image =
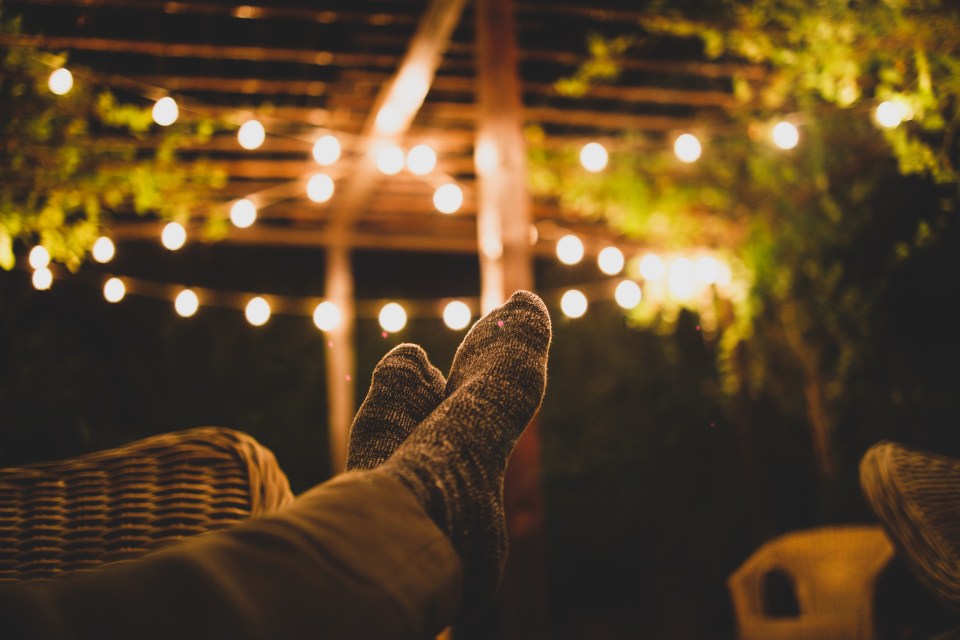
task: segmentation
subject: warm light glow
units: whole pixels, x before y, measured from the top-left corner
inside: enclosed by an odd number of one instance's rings
[[[174,123],[177,119],[179,115],[179,109],[175,100],[169,96],[158,99],[152,110],[152,116],[155,123],[161,126],[168,126]]]
[[[252,119],[243,123],[238,131],[238,140],[240,145],[244,148],[250,150],[259,148],[265,142],[265,130],[262,124],[256,119]]]
[[[718,261],[718,274],[716,284],[721,287],[729,286],[732,283],[733,277],[732,271],[729,265],[724,261]]]
[[[390,135],[398,132],[402,129],[404,124],[402,114],[394,107],[390,105],[384,105],[378,113],[375,122],[375,129],[380,133]]]
[[[397,303],[392,302],[385,305],[381,310],[379,314],[379,322],[384,331],[392,333],[398,332],[405,327],[407,320],[407,314],[403,307]]]
[[[677,300],[688,300],[696,295],[698,288],[698,284],[696,270],[692,261],[686,258],[678,258],[671,264],[669,272],[668,287],[671,296]]]
[[[701,157],[702,151],[702,145],[698,138],[692,134],[688,133],[684,133],[677,138],[674,144],[674,150],[677,157],[683,162],[688,163],[692,163],[696,161]]]
[[[403,150],[399,147],[395,145],[384,145],[376,151],[376,166],[384,175],[397,175],[402,169],[405,162],[405,156]]]
[[[499,259],[503,254],[503,245],[498,221],[488,219],[482,223],[482,229],[480,237],[480,248],[484,256],[489,259],[494,260]]]
[[[193,316],[197,311],[199,307],[199,300],[197,294],[190,289],[183,289],[176,297],[174,303],[174,307],[177,314],[185,318]]]
[[[435,168],[437,161],[437,157],[435,151],[429,146],[425,144],[420,144],[413,147],[408,153],[406,159],[407,166],[411,173],[418,175],[425,175],[430,173]]]
[[[325,135],[315,142],[312,153],[314,158],[317,163],[323,166],[328,166],[333,164],[341,157],[341,146],[339,140],[333,135]]]
[[[57,95],[64,95],[72,89],[73,83],[73,77],[70,71],[65,68],[60,68],[53,71],[49,77],[48,82],[48,86],[51,92]]]
[[[112,277],[105,282],[103,289],[104,298],[111,303],[115,303],[119,302],[125,297],[126,291],[124,283],[120,278]]]
[[[664,262],[660,256],[654,253],[648,253],[641,259],[640,266],[640,272],[643,278],[648,281],[656,281],[662,278],[666,272],[666,268]]]
[[[265,324],[269,319],[271,315],[271,309],[269,303],[263,298],[258,296],[251,299],[247,304],[245,310],[245,315],[247,320],[251,325],[259,327]]]
[[[434,205],[439,212],[446,214],[450,214],[454,213],[460,209],[463,203],[464,198],[463,193],[459,186],[453,183],[449,183],[436,188],[433,199]]]
[[[711,256],[702,256],[696,260],[695,266],[698,279],[703,283],[707,285],[712,285],[719,282],[721,275],[721,267],[719,262]]]
[[[36,245],[30,252],[28,256],[28,262],[33,269],[41,269],[49,266],[51,259],[49,252],[43,245]]]
[[[113,259],[116,251],[114,243],[109,237],[101,236],[95,242],[92,248],[92,256],[97,262],[106,263]]]
[[[453,330],[460,330],[466,327],[470,322],[472,314],[468,305],[461,301],[455,300],[447,304],[443,311],[443,320],[448,327]]]
[[[561,309],[565,315],[571,318],[578,318],[583,316],[587,310],[588,304],[586,297],[583,293],[576,289],[572,289],[565,292],[561,299]]]
[[[317,173],[310,178],[307,185],[307,194],[309,199],[316,203],[325,203],[331,199],[335,190],[335,185],[333,180],[329,175],[321,173]]]
[[[600,172],[607,166],[609,158],[608,153],[604,146],[596,142],[592,142],[585,145],[581,150],[579,158],[582,166],[588,171],[593,172]]]
[[[257,215],[257,210],[253,202],[248,199],[240,199],[233,204],[230,211],[230,218],[232,223],[239,228],[248,228],[255,222]]]
[[[637,283],[631,280],[622,280],[615,289],[615,300],[619,306],[625,309],[631,309],[637,306],[642,301],[642,293],[641,289]]]
[[[898,126],[905,120],[910,118],[909,108],[901,101],[891,101],[887,100],[880,103],[877,107],[875,113],[875,118],[880,125],[885,128],[894,128]]]
[[[179,222],[170,222],[164,228],[162,232],[161,239],[163,246],[169,250],[174,251],[180,249],[185,244],[187,235],[184,227]]]
[[[53,279],[53,275],[51,271],[47,266],[34,271],[32,278],[32,283],[35,289],[40,290],[48,290],[52,285]]]
[[[488,174],[496,170],[499,160],[499,153],[495,144],[490,138],[489,134],[481,135],[475,149],[474,159],[477,170],[480,174]]]
[[[559,260],[564,264],[570,265],[577,264],[583,258],[584,252],[584,246],[581,240],[576,236],[572,234],[564,235],[556,244],[556,253]]]
[[[608,275],[615,275],[621,272],[624,267],[625,259],[622,251],[615,247],[606,247],[599,253],[597,261],[599,267],[602,272]]]
[[[342,320],[342,315],[336,304],[330,301],[324,301],[317,305],[313,314],[313,323],[321,330],[327,332],[335,330],[340,324]]]
[[[799,139],[799,131],[795,125],[786,121],[782,121],[775,125],[771,133],[774,144],[781,149],[786,150],[792,149],[797,146]]]

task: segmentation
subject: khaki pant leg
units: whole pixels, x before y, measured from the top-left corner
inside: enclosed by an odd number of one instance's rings
[[[349,472],[310,490],[279,513],[246,522],[231,529],[192,539],[144,558],[57,581],[7,584],[0,589],[0,637],[42,640],[137,638],[415,639],[429,637],[453,622],[459,603],[462,580],[461,565],[452,546],[405,487],[395,480],[377,472]]]

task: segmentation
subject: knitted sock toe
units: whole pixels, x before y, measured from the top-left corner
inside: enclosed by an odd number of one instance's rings
[[[374,369],[369,390],[355,418],[350,431],[346,470],[362,470],[375,468],[388,459],[418,424],[434,411],[444,397],[445,380],[442,374],[430,363],[424,350],[415,344],[400,344],[385,355]]]
[[[540,405],[545,388],[547,356],[551,338],[551,322],[542,300],[528,292],[517,292],[504,304],[477,322],[465,338],[455,356],[447,386],[447,397],[381,468],[408,486],[437,525],[447,534],[463,562],[464,578],[461,619],[468,618],[488,604],[498,588],[506,552],[506,535],[503,508],[503,480],[508,458],[521,434]]]

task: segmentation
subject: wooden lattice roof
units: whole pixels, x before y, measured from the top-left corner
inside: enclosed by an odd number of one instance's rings
[[[400,142],[406,148],[423,141],[438,150],[440,174],[423,178],[408,174],[369,177],[362,185],[363,201],[347,205],[341,184],[357,174],[365,129],[371,120],[381,88],[395,75],[430,3],[404,0],[285,1],[264,6],[241,5],[223,0],[5,0],[6,12],[23,16],[23,41],[54,51],[69,51],[71,62],[93,70],[96,81],[143,100],[160,97],[165,89],[177,98],[183,115],[219,116],[236,122],[256,115],[268,129],[267,143],[253,152],[240,149],[233,134],[226,131],[195,152],[219,162],[230,175],[223,202],[252,193],[266,194],[270,205],[260,208],[258,225],[231,233],[230,242],[281,245],[324,246],[332,242],[331,225],[344,205],[358,208],[348,221],[350,246],[401,250],[475,252],[477,243],[474,178],[475,80],[472,6],[457,12],[454,29],[425,100]],[[730,77],[744,66],[704,61],[697,42],[648,36],[614,85],[596,87],[586,99],[563,98],[554,90],[553,81],[572,73],[585,58],[588,33],[640,33],[641,14],[622,1],[559,3],[552,0],[529,0],[517,4],[519,59],[526,123],[542,126],[552,144],[580,143],[634,129],[665,139],[705,119],[720,118],[732,99]],[[318,169],[311,157],[312,143],[328,129],[340,135],[346,155],[330,173],[338,180],[338,191],[330,202],[319,206],[305,198],[305,180]],[[541,231],[563,226],[597,237],[611,234],[600,227],[590,228],[549,200],[534,200],[533,217]],[[445,174],[464,187],[465,205],[455,216],[440,215],[432,205],[432,192]],[[113,233],[120,238],[157,237],[159,222],[138,220],[116,225]],[[547,232],[536,250],[551,251]]]

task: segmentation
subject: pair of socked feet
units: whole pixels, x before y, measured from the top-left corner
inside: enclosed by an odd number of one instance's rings
[[[520,290],[504,304],[480,319],[470,330],[457,350],[447,380],[430,362],[422,347],[406,343],[392,349],[374,369],[371,386],[351,428],[346,470],[369,470],[390,475],[407,487],[457,551],[463,566],[464,584],[460,618],[479,611],[493,598],[501,577],[506,550],[503,492],[504,472],[513,447],[538,408],[544,395],[548,351],[551,339],[551,323],[546,307],[536,295]]]

